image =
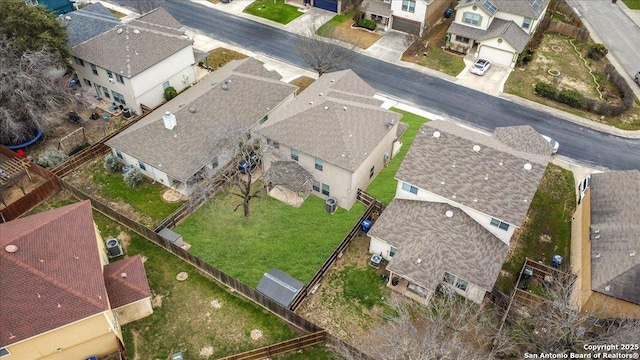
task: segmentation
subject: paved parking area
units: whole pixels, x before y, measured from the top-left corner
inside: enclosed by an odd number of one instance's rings
[[[490,68],[482,77],[471,73],[470,69],[476,59],[475,59],[472,54],[464,57],[465,68],[461,73],[456,76],[457,80],[457,84],[474,89],[481,92],[495,96],[499,96],[502,92],[505,83],[512,69],[506,66],[498,65],[492,63]]]
[[[318,8],[312,7],[312,8],[303,10],[303,15],[297,18],[286,25],[285,29],[293,33],[304,35],[308,35],[311,31],[315,32],[321,26],[333,18],[337,14],[332,12]]]
[[[413,35],[393,30],[391,30],[384,33],[378,41],[367,49],[362,52],[368,55],[389,62],[399,62],[403,54],[406,50],[417,38]]]

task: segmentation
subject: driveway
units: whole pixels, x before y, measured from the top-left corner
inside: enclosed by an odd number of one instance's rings
[[[389,31],[385,32],[379,40],[367,49],[363,51],[364,54],[389,62],[395,63],[399,62],[403,54],[406,50],[417,38],[413,35],[393,30]]]
[[[482,77],[471,73],[470,69],[476,59],[473,56],[473,50],[464,59],[465,65],[465,69],[455,77],[458,79],[457,84],[491,95],[498,96],[502,93],[503,87],[511,71],[509,67],[492,63],[490,68]]]
[[[307,35],[313,28],[313,34],[321,26],[333,18],[337,14],[332,12],[318,8],[314,7],[307,10],[298,10],[303,12],[303,15],[288,23],[285,27],[286,30],[296,34]]]

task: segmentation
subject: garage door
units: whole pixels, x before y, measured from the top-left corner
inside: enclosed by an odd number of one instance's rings
[[[314,7],[318,7],[319,8],[337,13],[338,1],[339,0],[314,0]]]
[[[392,29],[419,36],[420,30],[420,23],[415,21],[410,20],[393,16]]]
[[[479,58],[486,59],[490,60],[493,63],[510,67],[511,65],[514,54],[510,52],[499,49],[494,48],[487,46],[481,46],[479,53]]]

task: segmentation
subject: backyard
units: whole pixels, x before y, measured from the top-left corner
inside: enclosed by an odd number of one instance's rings
[[[368,48],[380,39],[380,35],[361,29],[350,27],[354,22],[353,20],[354,12],[347,12],[336,16],[335,16],[317,30],[317,34],[324,37],[332,38],[343,41],[363,49],[367,49]]]
[[[243,10],[244,12],[253,15],[286,25],[290,22],[303,14],[297,7],[286,4],[284,0],[255,0]]]

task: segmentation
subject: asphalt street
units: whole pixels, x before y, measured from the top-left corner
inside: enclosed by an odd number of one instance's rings
[[[387,96],[397,98],[414,106],[433,113],[491,131],[498,126],[529,124],[542,134],[552,137],[562,144],[558,155],[570,158],[585,166],[595,168],[617,170],[640,169],[640,139],[627,139],[594,130],[557,118],[545,113],[464,87],[439,78],[431,77],[417,71],[360,54],[355,52],[349,67],[372,86]],[[212,38],[250,50],[302,68],[308,68],[295,51],[298,40],[294,34],[266,25],[187,1],[167,0],[162,2],[162,6],[185,26],[192,28]],[[116,1],[126,6],[129,1]]]

